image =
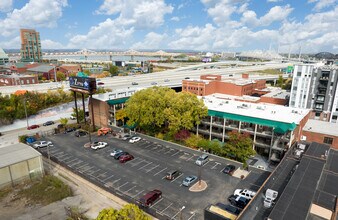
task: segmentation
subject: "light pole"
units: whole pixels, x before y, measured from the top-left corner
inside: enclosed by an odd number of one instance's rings
[[[24,96],[23,103],[24,101],[24,109],[26,118],[27,128],[29,127],[28,118],[26,104],[26,94],[22,95]]]
[[[57,83],[57,79],[55,65],[53,64],[49,64],[52,66],[53,66],[54,71],[54,75],[55,83]]]
[[[182,206],[181,210],[180,208],[180,213],[179,218],[180,220],[184,219],[182,217],[182,212],[185,208],[185,206]]]

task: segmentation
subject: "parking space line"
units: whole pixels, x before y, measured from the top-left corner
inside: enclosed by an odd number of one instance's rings
[[[170,207],[173,203],[172,203],[163,210],[158,214],[161,214]]]
[[[101,182],[105,182],[109,179],[113,177],[115,175],[112,175],[108,177],[101,181]]]
[[[171,183],[175,181],[180,178],[183,174],[182,172],[178,177],[172,180]]]
[[[167,167],[163,169],[155,174],[153,175],[155,176],[162,172],[163,171],[167,169]]]
[[[211,161],[207,161],[206,163],[202,165],[203,167]]]
[[[80,160],[74,164],[70,164],[67,166],[72,167],[83,162],[84,161]]]
[[[71,156],[66,156],[66,157],[61,159],[61,161],[65,162],[67,160],[73,157]],[[66,159],[65,160],[65,158],[66,158]]]
[[[63,154],[65,153],[62,151],[59,152],[54,154],[53,156],[54,156],[58,157],[59,153],[60,155]]]
[[[222,164],[218,162],[215,162],[215,165],[210,169],[215,169],[216,166]]]
[[[174,156],[181,152],[182,151],[177,151],[177,152],[171,155],[172,156]]]
[[[121,178],[118,179],[114,181],[113,180],[113,184],[121,180]]]
[[[172,218],[171,216],[171,220],[175,219],[175,217],[183,210],[179,210]]]
[[[98,175],[99,176],[105,176],[108,171],[105,172]]]
[[[153,163],[151,162],[149,162],[149,163],[145,165],[138,169],[139,170],[140,170],[149,165]]]
[[[144,161],[146,161],[142,159],[141,161],[133,164],[132,167],[133,167],[143,162]]]
[[[90,171],[92,172],[88,174],[92,175],[94,173],[99,172],[97,171],[101,171],[101,169],[99,169],[95,171]]]
[[[118,187],[118,189],[119,189],[124,186],[128,184],[130,182],[127,182],[123,184]]]
[[[135,188],[137,186],[134,186],[132,187],[126,191],[123,192],[126,193]]]
[[[67,164],[74,162],[78,159],[76,158],[73,159],[67,162]]]
[[[146,173],[147,173],[154,169],[158,167],[160,165],[156,165],[156,166],[146,171]]]
[[[81,173],[86,172],[92,169],[93,168],[95,167],[93,166],[94,167],[89,166],[89,169],[87,168],[83,170],[82,169],[78,171],[81,172],[83,172]],[[88,174],[89,174],[89,173],[88,172]]]
[[[78,170],[81,169],[81,168],[86,166],[90,164],[86,163],[85,164],[80,166],[80,167],[77,168]]]
[[[171,147],[168,152],[164,153],[166,154],[170,153],[172,150],[176,150],[175,149],[171,149]]]
[[[159,202],[163,200],[163,198],[159,198],[161,199],[159,200],[149,207],[151,208],[158,204]]]
[[[193,154],[191,157],[186,160],[187,161],[191,160],[194,156]]]
[[[194,211],[191,217],[189,217],[189,219],[187,220],[190,220],[193,216],[194,218],[195,213]]]
[[[143,192],[145,191],[143,190],[137,193],[137,194],[132,197],[133,198],[134,198]]]
[[[224,168],[222,169],[221,170],[220,172],[221,172],[226,168]]]

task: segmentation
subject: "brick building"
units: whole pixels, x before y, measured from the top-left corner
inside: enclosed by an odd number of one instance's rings
[[[11,86],[24,85],[33,84],[37,84],[39,83],[38,78],[37,76],[27,75],[18,75],[14,74],[10,75],[6,75],[0,74],[0,86]]]

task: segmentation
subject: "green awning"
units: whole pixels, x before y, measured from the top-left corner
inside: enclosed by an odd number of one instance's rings
[[[125,103],[129,98],[130,97],[126,97],[122,98],[109,100],[106,102],[110,105],[113,105]]]
[[[211,116],[239,121],[256,124],[265,126],[272,127],[274,128],[274,132],[282,134],[286,133],[288,131],[292,131],[296,128],[296,124],[294,123],[288,123],[276,121],[265,119],[258,118],[247,116],[240,115],[229,113],[220,112],[213,110],[208,110],[208,115]]]
[[[131,130],[135,128],[136,126],[137,128],[137,123],[134,123],[134,124],[130,126],[127,124],[123,125],[124,128],[127,128]]]

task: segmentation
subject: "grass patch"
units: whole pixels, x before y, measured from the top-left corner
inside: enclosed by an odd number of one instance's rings
[[[49,175],[45,175],[41,180],[33,182],[31,186],[29,188],[25,188],[21,190],[18,194],[22,196],[27,198],[31,202],[38,204],[46,205],[73,195],[70,187],[62,182],[62,181],[54,176]]]
[[[0,190],[0,201],[4,198],[10,193],[14,190],[12,189],[14,188],[6,187]]]
[[[277,75],[282,74],[284,73],[278,70],[280,69],[267,69],[263,70],[259,70],[254,72],[264,73],[262,74]]]
[[[68,216],[66,220],[89,220],[89,218],[85,216],[84,211],[82,211],[78,208],[80,207],[70,207],[67,209],[66,207],[67,212],[67,216]]]

